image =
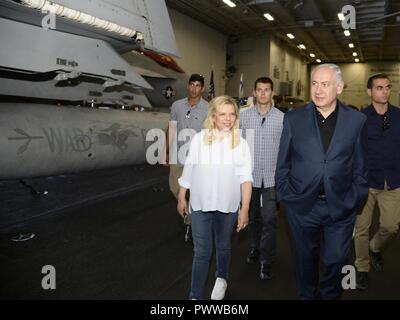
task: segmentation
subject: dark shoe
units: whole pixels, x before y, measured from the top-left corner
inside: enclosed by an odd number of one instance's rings
[[[367,289],[368,285],[368,272],[362,272],[356,271],[356,288],[362,290],[363,290]]]
[[[264,263],[266,264],[261,264],[260,273],[260,279],[263,280],[268,280],[272,278],[271,269],[271,264],[270,264]]]
[[[257,249],[253,248],[252,248],[246,259],[246,261],[248,264],[252,264],[256,262],[257,260],[258,262],[259,257],[259,253]]]
[[[370,250],[369,251],[372,268],[373,267],[376,271],[381,272],[383,271],[383,258],[381,252],[373,252]]]
[[[194,242],[193,241],[191,227],[191,225],[186,225],[185,238],[184,236],[185,242],[190,243]]]

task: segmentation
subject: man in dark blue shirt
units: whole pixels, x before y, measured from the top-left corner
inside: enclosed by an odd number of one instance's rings
[[[356,256],[355,265],[357,269],[356,283],[358,289],[366,289],[368,285],[368,273],[370,269],[370,262],[375,270],[382,271],[383,265],[382,250],[386,247],[396,234],[399,228],[400,220],[400,109],[391,105],[389,101],[391,89],[390,79],[384,74],[378,74],[369,78],[367,85],[367,91],[371,99],[371,105],[362,111],[367,116],[368,136],[368,159],[367,164],[369,172],[369,193],[367,202],[361,214],[357,218],[355,228],[355,248]],[[370,241],[369,229],[376,203],[378,203],[380,213],[379,228]]]

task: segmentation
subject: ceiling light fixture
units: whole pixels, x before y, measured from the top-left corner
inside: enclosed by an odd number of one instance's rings
[[[354,44],[353,43],[349,43],[348,45],[350,48],[354,48]]]
[[[267,20],[272,21],[274,21],[274,17],[270,14],[269,13],[265,13],[264,16]]]
[[[352,54],[355,58],[356,57],[358,56],[357,52],[353,52]]]
[[[344,32],[345,36],[350,36],[351,34],[349,30],[345,30]]]
[[[310,57],[315,58],[315,54],[314,53],[310,53]]]
[[[340,21],[346,20],[345,19],[345,17],[343,13],[338,13],[337,15]]]
[[[304,44],[300,44],[297,46],[301,49],[306,50],[306,46]]]
[[[226,5],[229,5],[227,6],[234,8],[232,7],[236,7],[236,5],[233,1],[229,0],[222,0]]]
[[[360,61],[357,57],[355,60],[356,64],[357,63]]]
[[[316,59],[317,64],[318,63],[319,63],[323,62],[319,59]]]
[[[287,37],[291,39],[294,39],[295,37],[293,34],[289,33],[287,33]]]

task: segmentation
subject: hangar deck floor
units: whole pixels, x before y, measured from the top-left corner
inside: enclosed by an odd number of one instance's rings
[[[190,285],[192,246],[183,241],[183,227],[176,211],[176,205],[168,189],[167,171],[164,167],[136,166],[71,175],[26,180],[37,189],[50,191],[47,195],[34,195],[17,181],[0,181],[0,299],[137,299],[164,300],[187,299]],[[233,235],[231,276],[226,297],[230,300],[243,300],[296,299],[296,292],[290,243],[284,214],[279,213],[278,256],[273,270],[274,278],[268,281],[258,280],[258,266],[245,264],[248,247],[248,232]],[[395,242],[385,253],[385,271],[381,273],[371,272],[369,289],[365,291],[351,290],[345,292],[343,299],[400,299],[400,278],[397,273],[400,268],[400,241],[398,237]],[[42,268],[47,264],[56,268],[56,290],[42,290]],[[27,242],[14,242],[10,239],[17,234],[33,232],[36,236]],[[213,287],[214,263],[210,271],[206,292],[210,294]]]

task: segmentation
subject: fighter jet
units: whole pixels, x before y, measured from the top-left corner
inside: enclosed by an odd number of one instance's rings
[[[171,107],[172,103],[187,96],[187,86],[189,77],[185,72],[175,61],[173,57],[163,54],[156,53],[151,51],[141,51],[133,50],[129,52],[122,55],[122,56],[135,70],[139,74],[151,85],[152,89],[142,89],[152,107],[156,109],[163,109]]]
[[[172,57],[178,55],[175,39],[165,2],[160,0],[44,0],[0,0],[0,146],[2,153],[0,160],[0,179],[15,179],[62,174],[144,162],[146,149],[150,142],[146,140],[147,131],[153,128],[167,128],[168,113],[138,112],[132,110],[133,106],[151,107],[151,102],[143,92],[158,86],[149,75],[145,79],[132,66],[135,58],[123,59],[122,54],[131,56],[133,52],[152,52]],[[166,97],[177,97],[172,86],[166,87],[160,92]],[[175,78],[164,78],[171,82],[186,74],[175,74]]]

